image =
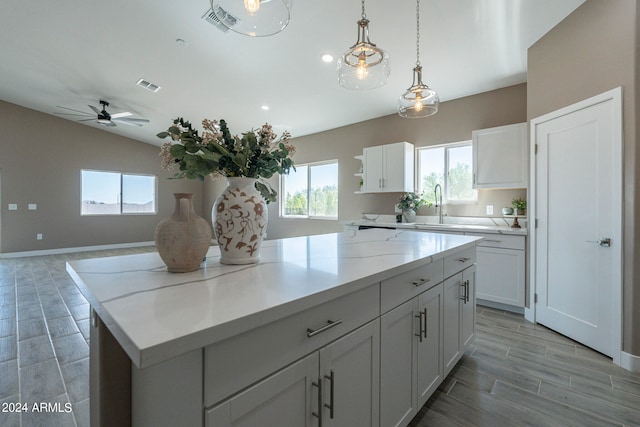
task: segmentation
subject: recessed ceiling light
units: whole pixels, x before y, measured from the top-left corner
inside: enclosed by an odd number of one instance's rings
[[[262,110],[266,111],[270,110],[270,107],[267,105],[262,105],[261,108]]]
[[[188,45],[186,41],[180,38],[179,38],[177,39],[176,40],[176,44],[180,47],[187,47],[187,45]]]
[[[333,62],[334,58],[333,57],[331,54],[323,54],[321,58],[323,62],[324,62],[328,63]]]

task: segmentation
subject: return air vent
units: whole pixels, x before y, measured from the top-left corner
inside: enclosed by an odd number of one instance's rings
[[[142,78],[138,80],[136,84],[139,86],[144,88],[154,93],[160,91],[161,87],[152,83]]]
[[[238,22],[238,18],[235,17],[226,12],[226,11],[218,5],[218,15],[214,14],[211,8],[201,17],[211,24],[225,33],[226,33]],[[217,17],[222,16],[222,20]]]

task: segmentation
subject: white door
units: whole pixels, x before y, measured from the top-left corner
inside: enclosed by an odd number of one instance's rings
[[[535,317],[538,322],[614,358],[620,351],[621,319],[620,314],[622,237],[621,228],[622,211],[621,206],[621,90],[617,89],[532,121],[532,136],[537,145],[534,201],[537,224],[535,231],[535,289],[538,299],[535,309]]]

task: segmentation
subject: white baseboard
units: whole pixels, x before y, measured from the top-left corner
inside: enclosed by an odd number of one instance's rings
[[[620,366],[625,369],[632,372],[640,372],[640,357],[623,351],[622,350],[620,360]]]
[[[63,248],[20,252],[6,253],[0,253],[0,258],[11,258],[28,257],[59,254],[66,253],[72,253],[103,250],[118,249],[138,247],[151,246],[155,245],[154,241],[149,241],[147,242],[139,242],[116,244],[103,245],[79,247]]]
[[[493,308],[500,310],[507,311],[518,314],[524,314],[524,308],[505,304],[476,298],[476,304],[482,306]]]

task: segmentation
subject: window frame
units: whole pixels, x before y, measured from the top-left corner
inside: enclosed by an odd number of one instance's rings
[[[338,210],[335,216],[328,216],[310,215],[310,206],[311,200],[310,196],[311,182],[311,171],[313,167],[335,164],[338,170],[336,175],[337,180],[336,185],[339,199],[339,159],[330,159],[321,161],[296,164],[296,168],[307,166],[307,215],[285,215],[285,205],[286,201],[285,194],[285,183],[286,175],[280,175],[279,191],[281,196],[279,202],[279,217],[287,219],[309,219],[332,220],[338,220]],[[339,211],[339,203],[338,205],[338,209]]]
[[[415,186],[419,193],[423,195],[424,191],[422,187],[422,178],[420,160],[421,158],[420,151],[425,150],[443,148],[444,150],[444,183],[442,191],[443,199],[443,204],[456,205],[478,205],[478,193],[477,189],[473,188],[473,147],[472,140],[461,141],[427,146],[417,147],[416,150],[416,181]],[[459,147],[471,147],[471,166],[472,170],[471,179],[471,184],[474,196],[474,199],[456,200],[449,200],[448,196],[449,192],[449,149],[461,148]]]
[[[81,169],[80,174],[80,215],[84,217],[109,216],[146,215],[158,215],[158,178],[156,174],[138,173],[131,173],[118,171],[114,171],[94,169]],[[83,172],[89,172],[111,174],[118,174],[119,176],[120,188],[118,198],[119,212],[115,213],[83,213],[83,199],[82,195],[83,189],[83,181],[82,176]],[[124,212],[123,209],[124,202],[123,198],[124,190],[124,176],[141,176],[153,178],[153,211],[147,212]]]

